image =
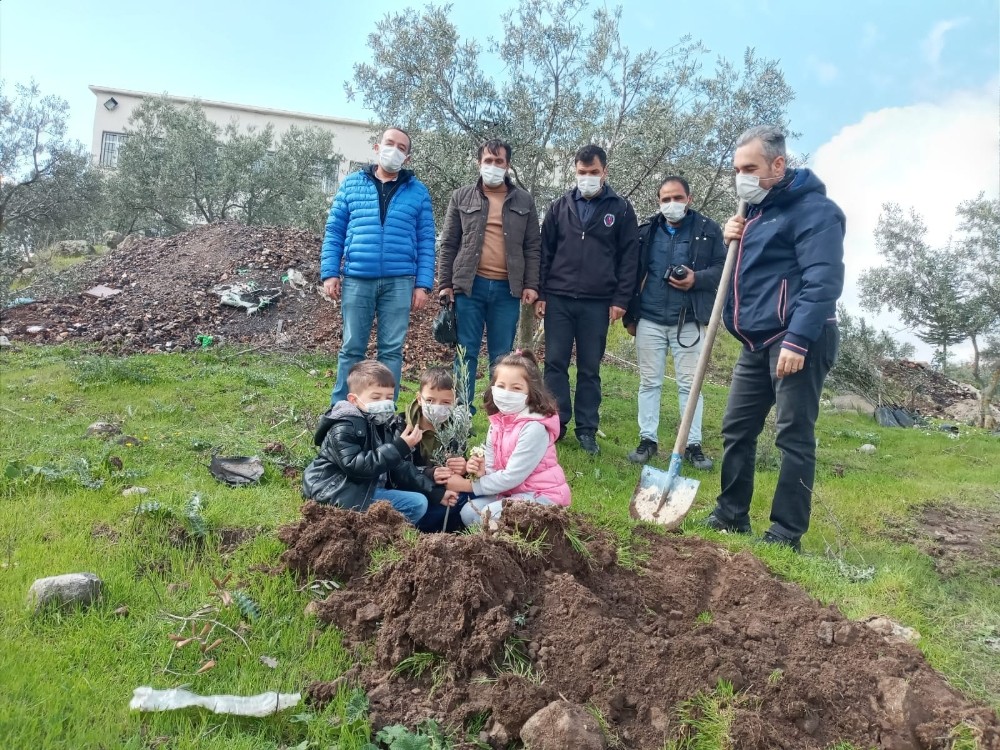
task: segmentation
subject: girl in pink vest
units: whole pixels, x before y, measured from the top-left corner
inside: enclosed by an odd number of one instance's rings
[[[461,510],[461,519],[468,526],[480,523],[487,508],[491,519],[500,515],[503,500],[507,499],[565,506],[570,505],[570,489],[557,459],[555,445],[560,429],[557,404],[545,386],[533,352],[519,350],[506,356],[495,365],[491,385],[484,395],[484,405],[490,421],[485,457],[472,457],[467,464],[467,471],[474,479],[454,475],[446,481],[448,489],[475,495]]]

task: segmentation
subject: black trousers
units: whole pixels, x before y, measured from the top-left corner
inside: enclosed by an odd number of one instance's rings
[[[835,360],[839,341],[839,333],[836,325],[827,325],[818,339],[811,345],[802,370],[779,380],[775,375],[781,340],[760,351],[742,350],[735,367],[722,427],[724,446],[721,473],[721,489],[715,513],[723,521],[737,523],[748,521],[753,491],[757,441],[771,407],[776,406],[776,445],[782,455],[779,477],[771,508],[771,533],[790,540],[798,540],[808,530],[811,508],[811,497],[815,474],[815,426],[823,383]]]
[[[560,423],[565,426],[574,415],[569,379],[569,368],[574,342],[576,347],[577,381],[576,385],[575,428],[576,435],[594,435],[598,429],[601,398],[600,364],[605,352],[609,322],[609,300],[580,299],[547,294],[544,324],[545,344],[544,382],[558,402]]]

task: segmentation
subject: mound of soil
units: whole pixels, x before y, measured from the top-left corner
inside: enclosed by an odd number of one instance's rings
[[[649,555],[638,572],[616,565],[615,543],[603,532],[558,508],[515,503],[505,510],[497,531],[460,535],[405,536],[401,517],[382,503],[363,515],[306,503],[304,520],[280,532],[289,547],[284,559],[293,570],[340,578],[346,585],[319,604],[319,617],[343,630],[349,640],[374,644],[373,656],[336,681],[310,687],[314,702],[328,700],[343,683],[358,683],[368,692],[374,727],[400,722],[412,726],[431,716],[445,726],[464,727],[476,716],[489,715],[483,736],[496,748],[517,740],[523,724],[540,709],[561,699],[601,712],[614,746],[658,750],[679,732],[677,705],[728,680],[738,692],[732,732],[734,748],[822,749],[844,740],[864,748],[945,748],[950,730],[963,720],[982,734],[982,747],[1000,747],[1000,722],[989,709],[971,702],[949,687],[912,646],[895,644],[811,599],[800,587],[776,580],[754,556],[734,555],[708,541],[640,532],[634,542]],[[363,550],[394,544],[397,558],[368,573]],[[409,656],[432,653],[419,675]]]
[[[935,567],[942,575],[949,576],[971,568],[982,574],[994,577],[1000,584],[1000,508],[963,506],[944,504],[933,504],[922,507],[915,518],[905,521],[890,535],[894,538],[915,543],[919,548],[933,558]]]
[[[916,411],[922,414],[954,419],[964,422],[972,421],[978,414],[979,391],[972,386],[952,380],[926,363],[904,360],[882,360],[881,365],[882,373],[899,392],[910,411]]]
[[[339,306],[320,295],[319,264],[321,237],[303,230],[220,223],[202,226],[165,238],[131,238],[105,255],[19,291],[19,296],[36,298],[36,302],[2,311],[2,325],[10,339],[43,343],[70,341],[95,342],[102,350],[122,354],[199,348],[198,335],[212,336],[214,345],[225,343],[262,349],[319,350],[335,354],[341,344],[342,330]],[[430,326],[439,306],[434,301],[413,314],[404,352],[404,369],[408,372],[423,369],[428,363],[450,361],[453,354],[433,340]],[[248,317],[244,309],[222,306],[211,288],[218,285],[252,281],[262,288],[282,287],[283,293],[273,305]],[[281,281],[290,268],[301,272],[308,284],[300,291]],[[98,284],[122,291],[118,295],[97,299],[83,293]],[[373,335],[369,351],[374,356],[375,340]]]

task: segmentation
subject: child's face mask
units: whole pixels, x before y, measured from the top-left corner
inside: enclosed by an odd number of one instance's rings
[[[434,404],[425,402],[421,404],[421,409],[424,417],[437,429],[447,421],[451,415],[454,406],[450,404]]]
[[[376,424],[385,424],[395,415],[396,411],[394,400],[386,400],[372,401],[365,404],[359,404],[359,408],[368,414]]]

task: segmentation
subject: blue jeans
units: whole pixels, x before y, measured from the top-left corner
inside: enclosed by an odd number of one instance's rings
[[[471,295],[455,294],[458,344],[465,349],[465,361],[468,369],[467,402],[471,407],[474,402],[476,371],[485,326],[489,361],[491,365],[499,357],[511,352],[515,340],[520,312],[520,299],[512,296],[508,280],[491,280],[477,275],[474,280]]]
[[[347,378],[350,368],[365,358],[372,327],[376,317],[378,321],[377,340],[377,358],[392,371],[396,384],[397,398],[401,379],[403,346],[408,328],[414,283],[413,275],[374,279],[344,278],[342,283],[341,310],[343,327],[342,344],[338,357],[336,384],[331,395],[331,403],[345,400],[348,392]]]
[[[386,500],[411,523],[415,525],[426,514],[428,507],[428,499],[422,494],[417,492],[389,489],[382,487],[375,489],[373,501]]]
[[[673,356],[679,404],[679,421],[686,408],[702,345],[699,335],[699,326],[693,321],[686,321],[680,332],[680,341],[690,348],[684,348],[678,344],[678,326],[658,324],[641,318],[636,327],[636,344],[640,377],[638,400],[638,419],[640,438],[657,442],[661,395],[667,353]],[[703,401],[700,393],[696,409],[686,444],[701,444]]]

